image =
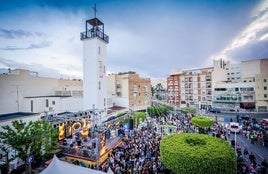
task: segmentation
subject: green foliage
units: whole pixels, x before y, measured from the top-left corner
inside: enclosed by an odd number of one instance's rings
[[[127,114],[126,112],[121,112],[123,113],[118,113],[116,116],[117,118],[123,116]]]
[[[20,158],[26,161],[27,157],[31,156],[32,155],[37,159],[42,159],[45,155],[49,154],[53,150],[57,148],[58,148],[57,143],[57,138],[58,132],[54,129],[50,123],[43,121],[38,121],[32,122],[32,121],[27,124],[21,120],[20,121],[14,120],[16,121],[12,121],[12,126],[6,125],[7,126],[2,126],[2,131],[0,131],[0,138],[4,141],[6,145],[13,149],[17,151],[17,156],[14,156]]]
[[[160,95],[158,93],[163,90],[164,90],[164,89],[161,83],[160,83],[156,84],[156,85],[151,87],[152,95],[153,97],[154,95],[156,99],[161,100],[162,99]]]
[[[148,107],[147,109],[147,113],[152,117],[166,116],[168,113],[168,111],[172,111],[173,109],[172,107],[165,105],[156,105],[158,106]]]
[[[140,124],[140,120],[143,122],[146,118],[146,114],[143,112],[135,112],[133,116],[134,121],[134,125],[139,125]]]
[[[204,128],[208,128],[212,126],[214,124],[214,120],[212,118],[201,116],[196,116],[192,118],[191,121],[193,124],[193,125]]]
[[[140,122],[140,118],[143,122],[146,118],[146,114],[143,112],[134,112],[133,115],[134,125],[139,125],[140,124],[139,120]],[[130,122],[130,118],[132,117],[128,117],[121,121],[122,124],[126,124]]]
[[[176,174],[201,174],[206,173],[229,174],[236,174],[237,170],[237,165],[236,156],[234,151],[231,147],[228,142],[223,140],[206,135],[201,134],[185,133],[180,134],[173,134],[166,137],[160,142],[160,151],[161,161],[164,165],[166,167]]]
[[[184,114],[191,113],[191,114],[195,114],[196,112],[196,108],[190,107],[183,107],[185,108],[181,108],[181,112]]]

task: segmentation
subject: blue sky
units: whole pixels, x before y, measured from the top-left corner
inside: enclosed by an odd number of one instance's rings
[[[89,19],[94,17],[92,6],[97,5],[97,16],[105,25],[105,33],[109,35],[110,41],[107,47],[106,65],[109,72],[116,72],[135,71],[144,77],[159,78],[166,78],[174,68],[189,69],[213,66],[213,59],[222,58],[237,63],[244,60],[264,58],[268,58],[268,0],[109,0],[35,0],[0,0],[0,68],[21,68],[39,72],[41,76],[73,78],[82,77],[82,44],[79,33],[85,31],[85,20]]]

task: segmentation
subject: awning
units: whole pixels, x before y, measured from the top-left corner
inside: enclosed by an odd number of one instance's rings
[[[240,108],[248,109],[253,108],[255,108],[255,103],[251,102],[243,102],[245,103],[240,103]]]

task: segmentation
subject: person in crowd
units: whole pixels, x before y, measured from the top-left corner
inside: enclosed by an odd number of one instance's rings
[[[243,152],[244,157],[246,158],[249,154],[248,149],[246,147]]]

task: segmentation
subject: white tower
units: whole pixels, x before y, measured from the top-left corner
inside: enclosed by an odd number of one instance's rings
[[[86,31],[81,33],[80,38],[83,43],[83,109],[88,110],[94,108],[98,109],[103,111],[102,115],[107,113],[107,97],[106,74],[105,60],[106,56],[106,46],[109,42],[109,38],[104,32],[104,25],[96,16],[96,8],[94,8],[95,12],[94,18],[87,20],[85,25]]]

